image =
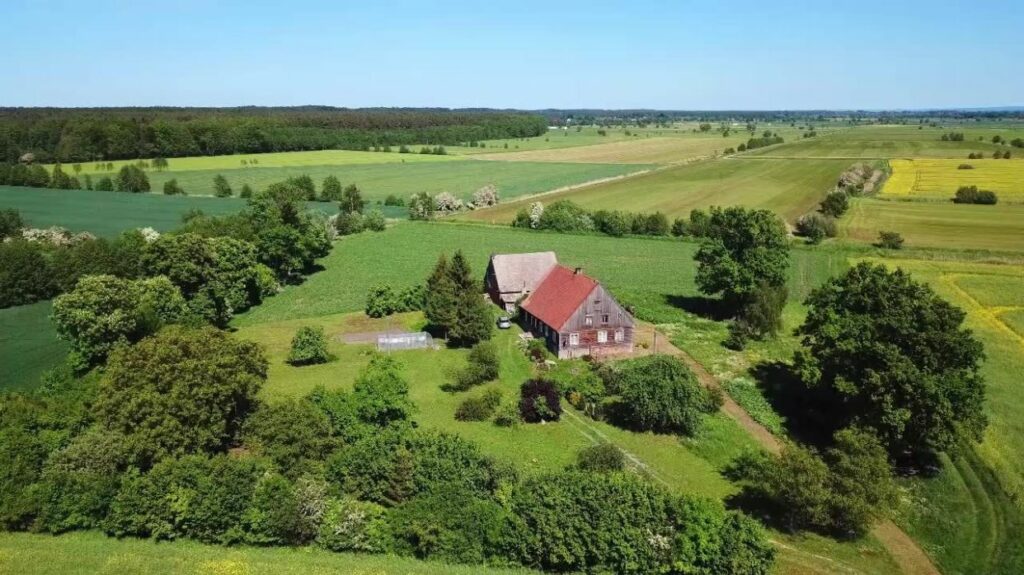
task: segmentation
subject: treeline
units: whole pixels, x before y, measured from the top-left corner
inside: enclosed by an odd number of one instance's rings
[[[562,233],[591,233],[595,232],[617,237],[633,235],[666,236],[672,231],[667,217],[660,212],[649,214],[636,213],[614,210],[605,210],[589,211],[569,200],[560,200],[546,207],[540,202],[533,202],[529,208],[523,208],[518,211],[511,225],[520,228],[552,231]]]
[[[171,157],[329,149],[348,149],[361,150],[413,144],[450,145],[477,140],[532,137],[545,133],[547,122],[543,117],[519,112],[467,111],[436,109],[343,109],[323,107],[297,108],[103,108],[81,109],[40,108],[10,108],[0,110],[0,160],[13,161],[21,159],[45,162],[75,162],[152,157]]]

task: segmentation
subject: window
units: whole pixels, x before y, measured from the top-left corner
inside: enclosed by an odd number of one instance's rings
[[[602,314],[602,323],[606,324],[609,323],[610,316],[608,314],[604,314],[603,316]]]
[[[592,316],[588,315],[586,316],[585,317],[585,325],[588,326],[592,326],[593,324],[593,320]]]
[[[607,343],[607,332],[604,330],[599,330],[597,333],[597,339],[598,343]]]
[[[569,338],[569,345],[572,346],[578,346],[579,344],[579,334],[577,333],[570,333]]]
[[[624,330],[622,329],[617,329],[614,334],[614,338],[616,342],[620,342],[624,341]]]

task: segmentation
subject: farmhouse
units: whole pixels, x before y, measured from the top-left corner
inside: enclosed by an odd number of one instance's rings
[[[532,282],[539,275],[538,271],[525,268],[531,260],[547,270],[535,287],[522,291],[527,295],[520,305],[520,318],[523,326],[539,338],[543,338],[549,349],[561,359],[592,355],[631,353],[633,349],[634,319],[597,281],[582,273],[581,268],[571,269],[557,264],[547,265],[554,260],[554,253],[546,252],[542,254],[511,254],[493,257],[487,274],[493,285],[498,287],[499,295],[512,292],[503,292],[500,287],[512,279],[502,277],[505,271],[513,271],[515,282],[528,277]],[[498,297],[495,302],[501,305],[506,301]],[[509,261],[516,264],[506,266]]]
[[[502,254],[492,255],[485,275],[485,289],[495,303],[510,313],[514,313],[519,302],[536,289],[548,274],[557,264],[557,258],[554,252],[545,252],[510,254]]]

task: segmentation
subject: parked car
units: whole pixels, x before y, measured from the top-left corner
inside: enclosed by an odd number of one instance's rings
[[[500,329],[507,329],[511,328],[512,324],[510,318],[506,316],[500,316],[497,321],[497,327]]]

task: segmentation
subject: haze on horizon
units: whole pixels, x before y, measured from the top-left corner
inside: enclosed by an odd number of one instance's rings
[[[689,110],[985,108],[1023,105],[1024,2],[1002,0],[977,3],[957,0],[889,2],[869,0],[822,3],[779,0],[770,4],[752,1],[709,2],[640,0],[597,5],[580,1],[545,3],[532,0],[517,3],[411,2],[347,3],[300,1],[285,4],[228,2],[212,5],[194,0],[167,3],[98,1],[90,3],[11,1],[2,9],[6,24],[0,48],[7,65],[0,79],[0,106],[280,106],[314,104],[350,107],[624,108]]]

